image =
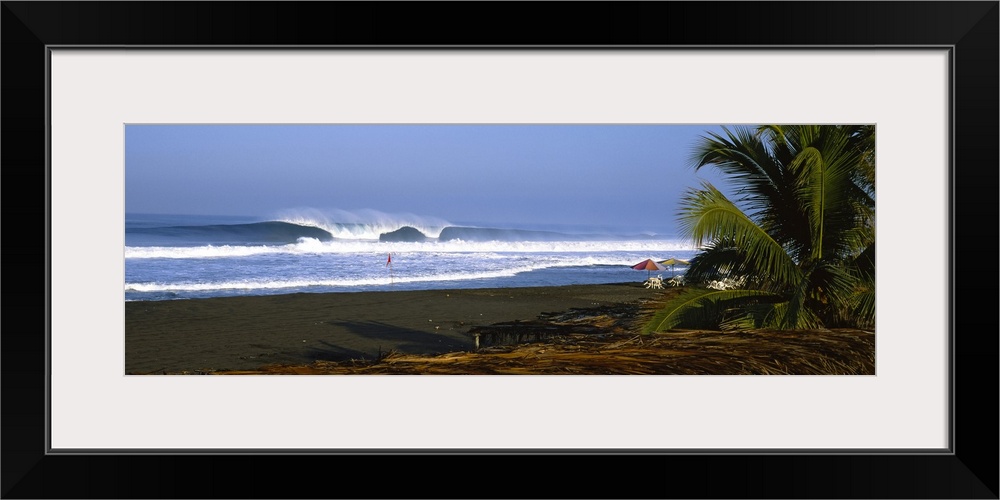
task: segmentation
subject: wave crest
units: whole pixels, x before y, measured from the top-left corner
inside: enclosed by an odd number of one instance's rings
[[[428,237],[437,238],[443,229],[451,224],[443,219],[406,213],[402,214],[392,214],[370,209],[364,209],[351,211],[336,209],[321,210],[317,209],[287,209],[276,214],[276,220],[299,225],[317,227],[330,233],[334,238],[345,239],[378,240],[381,234],[395,231],[405,226],[415,227]]]

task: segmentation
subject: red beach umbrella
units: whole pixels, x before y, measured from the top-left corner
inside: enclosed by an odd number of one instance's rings
[[[639,270],[647,270],[647,279],[649,276],[649,271],[654,270],[663,271],[667,269],[666,267],[656,262],[651,259],[646,259],[646,260],[632,266],[631,265],[632,269]]]

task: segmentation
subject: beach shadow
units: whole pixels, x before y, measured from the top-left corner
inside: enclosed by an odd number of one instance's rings
[[[466,341],[456,339],[454,335],[439,334],[372,321],[340,321],[329,323],[346,331],[351,335],[364,339],[359,342],[372,347],[363,349],[348,349],[327,341],[320,341],[327,349],[312,349],[316,359],[339,361],[353,359],[374,359],[391,351],[407,354],[438,354],[448,352],[469,350],[473,346],[471,337]]]
[[[304,354],[305,358],[312,361],[330,361],[339,362],[351,360],[371,360],[376,358],[372,354],[339,346],[327,341],[318,341],[323,347],[311,347],[306,350]]]

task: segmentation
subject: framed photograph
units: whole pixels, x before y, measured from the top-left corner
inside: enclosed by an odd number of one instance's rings
[[[606,471],[591,481],[529,496],[680,497],[998,498],[997,439],[996,420],[997,324],[969,305],[997,299],[995,251],[981,258],[957,241],[997,241],[998,2],[854,2],[559,4],[574,17],[611,25],[610,38],[511,2],[497,15],[496,4],[3,2],[4,160],[9,183],[45,205],[34,211],[9,192],[8,223],[45,216],[7,245],[8,260],[44,258],[44,280],[15,280],[6,309],[23,313],[4,335],[4,497],[298,497],[310,481],[243,480],[248,455],[257,467],[298,468],[309,462],[350,472],[376,465],[403,472],[389,485],[345,484],[336,497],[474,496],[469,488],[489,488],[489,496],[520,497],[529,481],[493,481],[495,466],[569,464]],[[724,139],[729,130],[773,139],[759,147],[776,158],[791,140],[850,127],[790,163],[829,189],[808,191],[815,206],[837,192],[832,156],[833,141],[859,141],[869,163],[872,210],[842,215],[857,225],[843,230],[871,259],[873,304],[832,311],[833,294],[808,295],[798,325],[856,322],[855,337],[873,343],[872,362],[853,373],[803,357],[799,372],[782,362],[801,337],[742,338],[747,348],[770,353],[757,369],[696,372],[592,371],[566,365],[562,374],[335,371],[414,352],[471,350],[467,324],[434,317],[405,328],[410,340],[396,344],[383,330],[404,327],[380,315],[369,294],[395,293],[400,318],[437,310],[418,294],[455,290],[435,283],[475,283],[457,288],[498,290],[564,283],[566,268],[587,287],[679,264],[694,277],[709,258],[684,247],[638,268],[639,255],[661,250],[657,227],[625,224],[628,211],[661,212],[660,220],[673,220],[689,180],[616,192],[615,176],[661,175],[646,156],[690,157],[691,137]],[[731,301],[717,321],[729,325],[793,307],[755,294],[743,317]],[[496,313],[487,326],[519,307],[550,307],[512,293],[501,302],[450,294]],[[412,461],[446,464],[453,490],[428,487]],[[469,29],[442,21],[444,15],[522,25],[519,37],[497,28]],[[288,348],[260,340],[263,330],[284,332],[309,359],[295,361]],[[818,285],[866,291],[853,267]],[[226,218],[267,204],[295,211],[253,220]],[[602,293],[642,295],[669,283],[649,278],[643,284]],[[456,256],[488,256],[490,265],[463,274]],[[648,151],[635,137],[685,137],[684,141]],[[588,249],[589,263],[558,256],[569,240]],[[473,339],[478,350],[508,334],[482,328]],[[164,354],[179,343],[197,346],[197,359]],[[287,368],[267,374],[250,369],[269,356]],[[707,290],[751,289],[720,275]],[[258,296],[242,305],[206,306],[233,295]],[[549,296],[544,299],[579,312],[578,297]],[[318,292],[359,293],[331,307]],[[512,167],[519,160],[535,170],[534,186]],[[334,329],[351,342],[329,342],[312,333]],[[205,369],[236,357],[247,362],[230,370]],[[385,255],[371,238],[401,242]],[[314,269],[349,269],[316,281]],[[627,334],[613,339],[616,347],[646,338]],[[453,249],[414,250],[429,239]],[[592,307],[607,307],[591,287],[586,295]],[[598,148],[602,141],[617,144],[614,154]],[[653,474],[621,483],[638,469]],[[225,324],[228,337],[209,338]]]

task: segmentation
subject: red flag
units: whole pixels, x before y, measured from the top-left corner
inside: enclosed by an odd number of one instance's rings
[[[391,263],[391,254],[388,254],[388,258],[387,261],[386,266],[389,266]]]

